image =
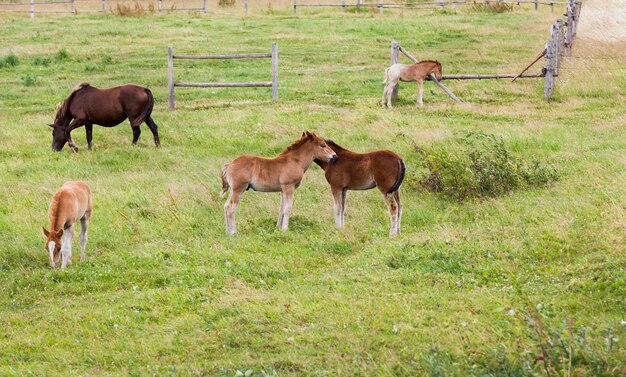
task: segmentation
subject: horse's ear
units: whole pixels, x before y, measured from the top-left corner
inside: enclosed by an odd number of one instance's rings
[[[54,125],[52,124],[48,124],[49,127],[54,128]]]
[[[63,236],[64,231],[65,230],[61,229],[60,230],[56,232],[56,236],[60,238],[61,237]]]
[[[48,238],[50,233],[49,232],[49,231],[45,229],[46,228],[42,226],[42,232],[45,237]]]

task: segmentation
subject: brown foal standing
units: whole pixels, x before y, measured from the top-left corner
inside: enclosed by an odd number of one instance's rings
[[[391,100],[392,94],[399,81],[406,82],[417,82],[418,86],[418,97],[417,104],[423,107],[423,81],[428,77],[430,73],[434,73],[437,80],[441,80],[442,76],[442,64],[435,60],[425,60],[410,65],[402,64],[394,64],[385,70],[385,78],[382,84],[386,84],[383,93],[381,104],[384,108],[385,104],[385,99],[387,99],[387,107],[392,108]]]
[[[343,148],[330,140],[326,140],[329,146],[334,150],[338,157],[336,161],[330,163],[318,160],[314,160],[325,172],[325,176],[330,185],[334,200],[335,225],[343,229],[347,190],[367,190],[377,186],[388,206],[391,222],[390,235],[399,234],[401,222],[400,186],[404,178],[405,172],[405,165],[402,159],[396,154],[388,150],[381,150],[365,153],[357,153]]]
[[[46,238],[46,248],[49,253],[51,266],[55,268],[61,259],[61,267],[64,268],[71,263],[72,249],[72,242],[75,223],[80,220],[81,224],[80,241],[81,251],[80,260],[85,261],[85,251],[87,240],[87,230],[88,224],[92,211],[92,198],[90,188],[85,182],[79,181],[71,181],[65,183],[61,188],[56,191],[51,202],[48,213],[50,224],[50,231],[42,227],[43,233]]]
[[[255,191],[268,192],[281,192],[281,201],[277,223],[277,227],[287,230],[295,189],[299,187],[304,174],[315,158],[324,161],[334,161],[338,155],[329,147],[324,139],[311,132],[306,131],[301,138],[292,144],[276,157],[271,159],[263,158],[250,155],[243,155],[238,157],[230,163],[225,164],[222,170],[222,197],[229,189],[233,189],[224,207],[227,233],[234,234],[236,230],[235,221],[235,212],[239,201],[243,192],[251,188]]]

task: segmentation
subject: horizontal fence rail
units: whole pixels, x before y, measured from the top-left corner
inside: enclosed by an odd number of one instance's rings
[[[554,5],[565,4],[569,3],[566,1],[548,1],[530,0],[508,1],[502,0],[462,1],[441,1],[421,2],[409,3],[387,2],[380,0],[377,2],[371,2],[365,3],[359,0],[355,3],[348,3],[344,0],[339,3],[330,3],[326,4],[314,3],[299,3],[298,0],[293,0],[293,14],[296,15],[298,7],[341,7],[344,12],[351,7],[378,8],[380,13],[383,13],[384,8],[393,9],[417,9],[440,8],[448,6],[484,5],[488,6],[492,4],[520,5],[523,4],[533,4],[536,11],[539,5],[546,5],[551,6],[551,10],[554,11]]]
[[[175,110],[175,87],[215,88],[216,87],[230,88],[249,87],[272,87],[272,100],[278,100],[278,49],[277,44],[273,42],[271,48],[271,53],[237,54],[194,55],[174,55],[172,47],[168,47],[168,92],[169,110]],[[272,81],[263,82],[214,82],[208,83],[186,82],[174,82],[174,59],[257,59],[259,58],[271,58]]]
[[[207,0],[193,0],[195,6],[179,8],[172,0],[158,0],[154,1],[142,0],[133,2],[116,0],[115,2],[104,0],[55,0],[49,1],[33,0],[31,1],[7,2],[0,3],[0,13],[30,13],[32,19],[36,13],[83,13],[108,12],[115,13],[118,5],[129,7],[138,5],[148,9],[130,9],[129,12],[196,11],[206,14],[207,10]],[[477,0],[473,1],[463,0],[453,0],[410,2],[400,2],[396,0],[369,0],[365,2],[361,0],[337,0],[333,3],[308,3],[303,0],[293,0],[293,14],[297,15],[297,8],[304,7],[340,7],[344,12],[350,8],[369,8],[378,9],[382,15],[384,9],[434,9],[448,7],[482,5],[488,6],[496,4],[503,4],[512,5],[533,4],[536,11],[540,5],[548,5],[554,12],[554,5],[569,4],[565,1],[531,0]],[[247,16],[249,9],[249,0],[243,0],[243,14]],[[54,6],[62,7],[63,4],[70,4],[72,8],[68,10],[60,9],[45,9]],[[30,10],[24,8],[30,6]]]

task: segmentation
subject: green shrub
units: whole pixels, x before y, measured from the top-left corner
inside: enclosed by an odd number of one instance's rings
[[[30,87],[31,86],[35,86],[37,83],[37,77],[33,75],[27,74],[27,75],[22,77],[21,79],[24,86]]]
[[[544,185],[559,179],[559,175],[553,167],[545,165],[535,160],[528,162],[512,156],[505,146],[503,141],[493,135],[472,132],[457,140],[460,146],[459,151],[437,149],[425,150],[415,145],[416,150],[421,157],[429,173],[420,177],[408,179],[409,187],[417,181],[422,187],[431,192],[461,201],[469,197],[485,197],[502,195],[520,187]]]
[[[0,57],[0,68],[10,67],[14,67],[18,65],[19,64],[19,60],[17,56],[11,52],[8,56],[4,57]]]
[[[222,7],[233,7],[235,4],[235,0],[219,0],[218,5]]]

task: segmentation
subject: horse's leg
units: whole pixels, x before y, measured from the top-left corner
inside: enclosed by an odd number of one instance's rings
[[[80,242],[81,249],[80,260],[81,262],[85,260],[85,252],[87,241],[87,231],[89,219],[85,216],[84,217],[80,219],[81,223]]]
[[[343,198],[343,190],[339,187],[332,187],[332,193],[334,200],[334,206],[335,226],[339,228],[343,228],[343,204],[342,206]]]
[[[160,140],[158,134],[158,127],[151,117],[149,116],[148,116],[145,121],[148,126],[153,134],[156,147],[160,147]]]
[[[140,136],[141,131],[139,126],[131,126],[133,133],[133,139],[132,144],[135,146]]]
[[[86,133],[86,137],[88,145],[88,150],[91,151],[92,149],[92,133],[93,125],[88,123],[89,124],[85,124]]]
[[[280,193],[280,203],[278,216],[277,223],[276,227],[281,227],[282,225],[283,218],[284,200],[284,195],[282,191]]]
[[[74,229],[74,224],[64,231],[63,235],[64,239],[62,242],[61,252],[62,256],[62,266],[63,270],[67,265],[71,265],[72,248],[72,244]]]
[[[419,106],[423,106],[423,79],[419,79],[417,80],[418,88],[418,98],[417,103]]]
[[[390,82],[389,86],[388,84],[387,95],[387,107],[390,108],[392,107],[392,95],[393,91],[398,84],[398,82]]]
[[[386,203],[387,204],[390,216],[390,230],[389,234],[392,235],[398,234],[396,232],[396,228],[397,206],[397,202],[396,202],[393,194],[389,194],[383,193],[382,194]]]
[[[400,234],[400,224],[402,221],[402,206],[400,203],[400,188],[393,193],[393,197],[396,202],[396,230],[395,234]]]
[[[69,145],[75,153],[79,150],[78,149],[76,145],[73,141],[71,137],[71,131],[84,125],[85,124],[84,122],[80,120],[75,118],[69,125],[66,129],[65,132],[66,137]]]
[[[233,189],[229,197],[224,206],[225,214],[226,228],[226,232],[231,235],[235,233],[236,229],[235,222],[235,212],[239,201],[243,192],[238,192]]]
[[[344,225],[344,222],[346,206],[347,193],[347,189],[344,188],[342,191],[342,195],[341,214],[341,226],[343,229]]]
[[[295,188],[293,185],[287,185],[282,187],[283,197],[284,195],[283,213],[282,230],[284,231],[288,230],[289,219],[292,208],[293,199]]]

